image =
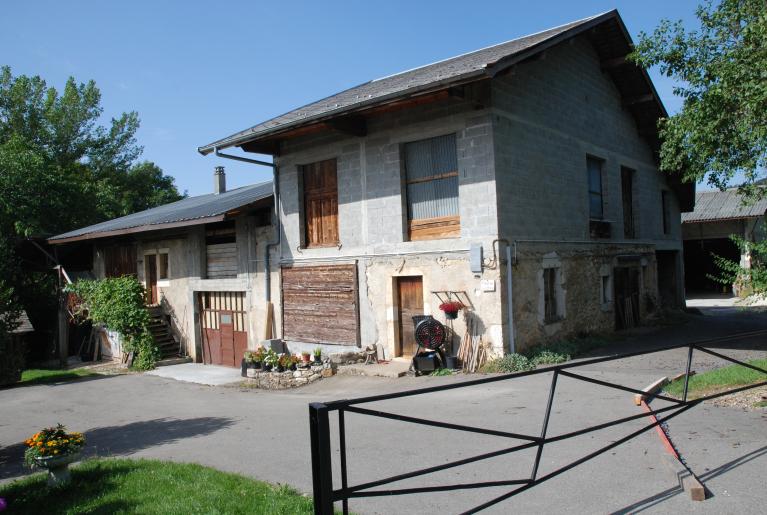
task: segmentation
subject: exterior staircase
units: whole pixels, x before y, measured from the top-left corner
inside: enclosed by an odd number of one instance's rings
[[[174,334],[166,316],[161,307],[157,306],[149,306],[150,322],[149,329],[161,353],[161,359],[165,360],[183,357],[180,352],[180,346],[178,340]]]

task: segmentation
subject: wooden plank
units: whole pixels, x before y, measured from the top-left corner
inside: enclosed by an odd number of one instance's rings
[[[273,339],[273,302],[267,302],[266,307],[266,318],[264,326],[264,340]]]
[[[443,217],[409,221],[409,240],[414,241],[432,239],[460,237],[460,217],[455,216]]]
[[[635,394],[634,401],[637,406],[641,405],[643,401],[651,397],[656,393],[662,389],[665,385],[669,383],[668,377],[662,377],[641,390],[645,392],[644,394]]]
[[[701,482],[692,474],[688,474],[690,475],[683,476],[682,481],[683,487],[690,495],[691,501],[704,501],[706,498],[706,493],[705,488]]]

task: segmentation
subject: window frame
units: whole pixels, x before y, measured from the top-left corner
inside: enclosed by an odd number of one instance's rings
[[[317,248],[338,246],[340,242],[338,194],[338,159],[334,157],[298,166],[301,183],[302,233],[302,248]],[[323,174],[322,165],[333,162],[333,184],[322,187],[307,188],[307,173],[314,173]],[[322,212],[318,215],[310,207],[310,203],[319,203],[322,211],[322,201],[331,201],[330,217],[334,218],[333,226],[326,232],[323,224],[324,218]],[[314,216],[318,216],[319,231],[312,232],[311,229],[314,223]],[[324,239],[327,233],[329,233],[329,239]],[[315,240],[314,236],[320,236]]]
[[[456,181],[455,197],[456,203],[460,203],[460,192],[457,144],[457,133],[450,133],[411,141],[401,144],[400,151],[402,156],[404,210],[407,223],[407,241],[415,241],[454,238],[460,237],[460,204],[458,207],[458,212],[454,215],[426,218],[412,218],[410,198],[408,191],[410,185],[430,183],[455,177]],[[407,145],[430,141],[446,137],[453,137],[455,156],[455,170],[444,172],[434,173],[430,175],[409,179],[408,172]]]
[[[144,260],[146,262],[146,256],[151,255],[155,255],[155,263],[156,285],[159,287],[170,287],[171,271],[170,253],[168,248],[158,248],[156,249],[148,249],[143,252]],[[166,256],[166,278],[160,278],[160,269],[161,271],[160,263],[162,255]],[[146,288],[147,284],[148,278],[145,277],[143,282]]]
[[[590,155],[586,155],[587,165],[587,176],[588,198],[589,220],[598,220],[600,221],[605,219],[604,212],[604,170],[605,160],[596,156]],[[592,169],[590,165],[593,162],[599,164],[599,191],[592,189]],[[596,195],[599,199],[599,214],[595,216],[595,215],[592,211],[592,198]]]
[[[544,267],[543,272],[544,308],[544,324],[550,324],[558,322],[563,319],[559,310],[558,301],[558,293],[559,267]]]

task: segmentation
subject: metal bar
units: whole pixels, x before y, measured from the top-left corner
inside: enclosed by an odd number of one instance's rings
[[[697,401],[680,407],[679,406],[677,411],[616,441],[585,456],[538,479],[480,505],[465,512],[464,515],[476,513],[533,487],[552,478],[557,476],[618,446],[646,431],[663,423],[684,412],[697,404]]]
[[[689,347],[686,368],[684,389],[683,396],[683,401],[687,403],[688,395],[688,390],[690,374],[694,347],[692,344]]]
[[[535,481],[537,474],[544,446],[544,440],[545,440],[555,393],[559,372],[560,371],[555,371],[552,377],[549,394],[540,437],[542,441],[539,443],[530,479],[531,481]]]
[[[555,436],[546,438],[544,444],[551,443],[579,436],[630,421],[643,418],[647,416],[647,413],[641,413],[629,416],[586,428]],[[675,405],[668,406],[655,410],[651,410],[651,414],[657,414],[679,408],[680,404],[673,404]]]
[[[474,483],[468,483],[438,486],[407,488],[391,490],[382,490],[359,492],[352,492],[347,495],[351,498],[374,497],[396,495],[403,495],[432,492],[449,491],[465,489],[474,489],[513,485],[523,485],[529,483],[530,479],[521,479],[519,480],[505,480]]]
[[[321,403],[313,403],[309,405],[312,472],[314,503],[314,515],[332,515],[334,511],[332,495],[332,475],[328,410],[327,406]]]
[[[648,395],[645,391],[611,383],[597,379],[575,374],[565,371],[561,371],[560,373],[565,376],[575,379],[584,381],[615,389],[626,391],[632,393],[643,395]],[[652,397],[677,404],[682,404],[683,402],[671,397],[660,395],[654,395]]]
[[[342,490],[346,490],[348,486],[347,477],[347,464],[346,449],[345,426],[344,410],[340,409],[338,412],[339,436],[340,454]],[[344,497],[342,500],[342,511],[344,515],[348,515],[348,497]]]
[[[703,352],[720,358],[729,361],[733,363],[753,370],[762,373],[767,374],[767,370],[761,368],[739,360],[729,357],[714,351],[699,347],[695,346],[695,348]]]
[[[508,432],[481,428],[425,419],[390,413],[381,411],[350,406],[342,409],[355,413],[401,421],[430,426],[482,434],[532,441],[539,441],[540,439],[534,436]]]
[[[452,468],[499,456],[534,447],[538,444],[534,442],[529,442],[520,445],[471,457],[402,474],[349,487],[346,492],[340,491],[334,491],[335,499],[340,499],[342,495],[390,483]]]
[[[678,344],[654,349],[584,360],[541,368],[534,370],[507,374],[446,385],[437,386],[378,395],[329,402],[325,403],[329,410],[334,410],[353,405],[426,394],[436,392],[497,382],[516,378],[548,373],[557,370],[563,370],[611,361],[630,358],[643,355],[688,347],[690,345],[700,345],[719,342],[741,338],[746,338],[767,335],[767,330],[759,330],[721,337]]]

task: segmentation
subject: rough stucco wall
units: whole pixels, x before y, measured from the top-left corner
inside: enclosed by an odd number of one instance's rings
[[[411,275],[423,275],[425,295],[431,297],[430,290],[466,291],[471,296],[482,279],[497,277],[497,272],[486,270],[478,279],[469,272],[468,249],[472,243],[482,244],[486,256],[491,250],[491,245],[497,234],[495,190],[493,172],[492,124],[487,112],[467,103],[452,100],[419,106],[415,108],[386,114],[369,121],[368,136],[361,138],[329,134],[300,138],[284,144],[277,162],[281,189],[282,247],[282,263],[289,265],[358,262],[361,346],[380,343],[389,358],[395,347],[395,336],[392,329],[394,304],[393,276],[406,274],[396,269],[409,269]],[[459,211],[461,219],[461,238],[406,242],[406,212],[404,207],[401,147],[403,143],[450,133],[456,133],[459,174]],[[340,248],[302,249],[301,195],[299,165],[331,158],[337,158],[339,193],[339,226]],[[490,328],[500,324],[500,284],[494,291],[483,293],[477,311]],[[500,348],[502,344],[501,330],[488,330],[485,337]],[[440,314],[431,298],[426,300],[427,312]],[[449,266],[438,259],[440,255],[449,256]]]

